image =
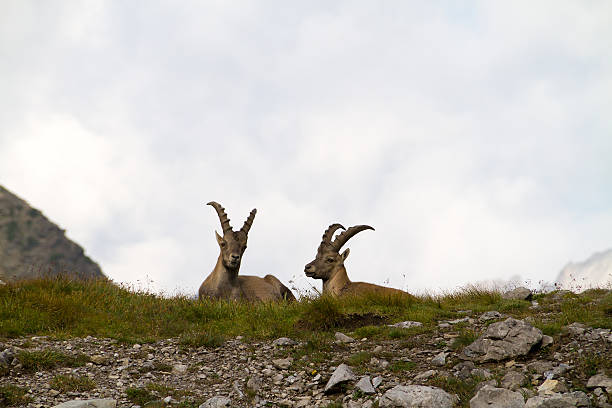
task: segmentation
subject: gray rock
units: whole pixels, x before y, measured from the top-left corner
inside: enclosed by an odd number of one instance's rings
[[[465,318],[461,318],[447,321],[447,323],[451,324],[452,325],[458,324],[460,323],[469,322],[470,318],[468,317],[463,317]]]
[[[486,379],[491,379],[493,376],[491,372],[487,369],[483,368],[474,368],[470,373],[472,377],[480,377]]]
[[[543,335],[542,340],[541,347],[543,348],[553,344],[554,340],[551,336],[545,335]]]
[[[340,364],[333,373],[326,385],[323,391],[326,393],[333,389],[340,384],[350,381],[354,381],[356,378],[350,367],[345,364]]]
[[[576,392],[561,394],[554,394],[550,396],[536,396],[528,399],[525,405],[525,408],[564,408],[587,407],[591,406],[588,396],[584,392],[578,391]]]
[[[538,388],[538,394],[543,395],[541,394],[547,395],[562,392],[567,392],[567,387],[561,381],[557,380],[550,379],[546,379]]]
[[[508,291],[503,294],[502,293],[502,298],[510,300],[530,300],[532,296],[532,291],[527,288],[523,287],[519,287],[509,291]]]
[[[540,344],[542,340],[542,332],[525,321],[509,318],[504,321],[494,323],[489,326],[483,335],[479,337],[476,341],[464,348],[459,357],[463,359],[480,362],[499,361],[512,358],[519,356],[527,355],[535,346]]]
[[[581,323],[575,322],[567,326],[565,326],[565,330],[570,334],[576,336],[583,335],[586,330],[587,326]]]
[[[587,388],[595,388],[599,387],[606,388],[607,392],[612,392],[612,379],[603,374],[598,374],[589,378],[588,382],[587,383]]]
[[[187,365],[181,364],[177,364],[172,367],[172,373],[177,374],[181,374],[187,372]]]
[[[545,360],[539,360],[531,362],[527,365],[527,369],[531,372],[533,372],[541,375],[545,373],[546,371],[553,370],[553,363],[549,361]]]
[[[568,371],[571,367],[566,364],[562,363],[558,365],[560,366],[555,367],[550,370],[544,371],[543,376],[548,379],[553,379],[554,377],[558,377],[562,375]]]
[[[232,389],[234,394],[238,396],[238,398],[242,398],[244,395],[240,387],[240,382],[237,380],[233,382]]]
[[[16,355],[16,351],[12,348],[8,348],[0,352],[0,365],[7,366],[9,366],[12,362]]]
[[[398,385],[387,391],[381,398],[379,402],[379,407],[397,407],[430,408],[452,408],[457,401],[457,397],[448,393],[441,389],[433,387],[418,385],[410,385],[406,386]]]
[[[292,346],[297,344],[297,342],[289,338],[285,337],[281,337],[273,341],[272,344],[274,346]]]
[[[424,381],[434,376],[438,373],[436,370],[428,370],[419,374],[414,377],[414,381],[418,382],[420,381]]]
[[[338,342],[345,343],[351,343],[355,341],[354,339],[340,332],[336,332],[335,335],[335,337]]]
[[[199,408],[219,408],[230,407],[231,405],[231,401],[229,398],[222,396],[215,396],[211,398],[210,398],[200,405]]]
[[[443,366],[446,364],[446,360],[445,360],[448,353],[442,352],[441,352],[431,359],[431,363],[436,366]]]
[[[422,326],[422,323],[421,322],[411,321],[402,321],[404,322],[395,323],[397,324],[388,325],[389,327],[402,328],[407,328],[418,327]]]
[[[500,385],[503,388],[508,389],[514,391],[518,390],[527,380],[526,376],[523,373],[515,371],[510,371],[505,374],[501,380]]]
[[[262,380],[257,376],[252,376],[247,382],[246,387],[251,390],[255,392],[258,392],[262,387]]]
[[[93,399],[89,400],[75,400],[62,403],[58,405],[54,406],[54,408],[115,408],[117,405],[117,401],[112,399]]]
[[[300,397],[293,407],[296,408],[303,408],[308,407],[312,404],[311,403],[312,398],[309,396],[303,396],[305,397]]]
[[[481,321],[485,321],[502,318],[502,314],[500,312],[496,311],[488,311],[484,313],[479,317],[480,322]]]
[[[373,378],[372,383],[373,387],[376,388],[382,383],[383,379],[381,376],[378,376]]]
[[[470,408],[525,408],[525,403],[521,393],[502,388],[498,388],[488,385],[481,388],[478,392],[470,401]]]
[[[471,377],[471,373],[474,368],[475,370],[475,365],[473,362],[469,361],[463,361],[463,362],[456,364],[453,368],[456,372],[456,376],[461,379],[465,380]]]
[[[360,390],[364,393],[367,394],[371,394],[375,393],[375,390],[371,382],[370,377],[371,376],[363,376],[355,385],[356,388]]]
[[[291,365],[294,359],[290,358],[286,358],[284,359],[276,359],[272,360],[272,363],[276,368],[281,369],[288,369]]]

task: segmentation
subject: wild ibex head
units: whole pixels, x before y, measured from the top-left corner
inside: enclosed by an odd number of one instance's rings
[[[358,225],[345,229],[341,224],[331,224],[322,236],[322,241],[318,249],[316,257],[313,261],[307,264],[304,269],[306,276],[316,279],[321,279],[326,280],[330,278],[335,270],[342,265],[351,251],[347,248],[341,255],[339,251],[342,247],[351,237],[364,230],[368,229],[375,230],[371,226],[365,225]],[[341,233],[332,241],[333,234],[339,229],[346,230]]]
[[[215,231],[216,238],[220,248],[223,265],[228,269],[237,271],[240,266],[242,256],[247,246],[248,233],[252,225],[257,209],[253,209],[242,227],[239,231],[233,231],[224,208],[217,202],[212,201],[207,204],[214,207],[219,217],[222,226],[223,236],[221,236]]]

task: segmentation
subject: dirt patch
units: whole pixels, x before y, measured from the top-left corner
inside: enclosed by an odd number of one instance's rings
[[[324,329],[340,328],[350,330],[351,331],[364,326],[380,326],[389,324],[389,318],[387,317],[372,313],[358,314],[353,313],[349,314],[337,315],[335,319],[331,319],[326,322]],[[301,318],[297,323],[297,326],[302,329],[312,330],[314,328],[312,322]]]

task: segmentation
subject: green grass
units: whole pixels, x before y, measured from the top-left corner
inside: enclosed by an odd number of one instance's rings
[[[2,385],[0,388],[0,407],[24,406],[31,402],[32,398],[27,395],[27,389],[13,385]]]
[[[330,332],[341,331],[358,338],[399,339],[409,342],[418,341],[420,335],[435,330],[438,321],[460,317],[458,310],[472,310],[473,315],[490,310],[498,310],[518,318],[533,316],[538,326],[548,333],[557,334],[561,326],[577,321],[595,327],[612,328],[612,294],[602,291],[588,291],[584,294],[568,296],[561,302],[552,300],[552,296],[537,295],[541,306],[537,311],[529,309],[530,302],[503,300],[499,292],[471,286],[438,296],[407,297],[372,295],[339,299],[330,297],[304,298],[296,302],[253,303],[218,300],[195,300],[184,296],[166,297],[119,286],[107,280],[80,281],[65,279],[43,279],[0,286],[0,339],[40,335],[48,335],[58,338],[93,336],[111,338],[130,343],[146,343],[177,336],[184,347],[219,347],[226,339],[239,335],[252,339],[270,339],[284,336],[317,342],[328,342]],[[406,320],[423,322],[423,327],[408,329],[389,328],[387,324]],[[546,320],[537,320],[546,313]],[[322,337],[314,339],[315,334]]]
[[[451,349],[457,351],[470,344],[478,338],[478,334],[472,330],[463,328],[459,333],[459,336],[455,338],[451,344]]]
[[[447,377],[445,376],[435,376],[429,382],[429,384],[443,389],[448,393],[457,395],[459,399],[459,407],[470,407],[469,401],[475,394],[476,387],[483,379],[479,377],[474,377],[464,380],[462,380],[452,376]]]
[[[53,389],[57,390],[64,393],[78,391],[76,392],[88,391],[94,389],[96,385],[94,381],[88,377],[84,376],[62,375],[57,375],[51,380],[50,385]]]
[[[372,357],[372,354],[368,352],[362,351],[349,356],[348,363],[351,366],[363,366],[367,365]]]
[[[126,395],[128,400],[132,403],[136,405],[143,406],[148,403],[156,400],[157,399],[150,391],[145,388],[130,387],[126,389]]]
[[[82,366],[89,361],[89,357],[83,354],[71,355],[52,350],[44,350],[40,351],[20,351],[17,355],[17,359],[22,366],[22,370],[30,372],[51,369],[58,367],[77,367]]]
[[[149,383],[144,387],[131,387],[126,390],[127,399],[135,405],[146,406],[158,406],[153,404],[154,401],[160,401],[160,407],[168,406],[161,401],[166,395],[178,400],[183,399],[178,406],[185,408],[197,407],[205,401],[190,397],[191,392],[182,390],[178,390],[160,383]]]
[[[389,367],[389,369],[393,372],[398,372],[409,371],[413,370],[416,366],[416,363],[411,361],[397,361],[392,363]]]

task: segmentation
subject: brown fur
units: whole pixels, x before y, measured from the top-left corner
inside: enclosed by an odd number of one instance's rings
[[[412,296],[405,292],[397,289],[385,287],[365,282],[352,282],[349,278],[344,263],[350,252],[348,248],[341,254],[339,252],[342,246],[353,236],[359,232],[368,229],[374,229],[366,225],[362,225],[351,227],[342,233],[332,242],[332,235],[338,229],[345,229],[339,224],[332,224],[323,235],[323,239],[318,249],[316,258],[305,266],[305,272],[306,276],[323,281],[323,294],[329,294],[335,296],[352,296],[373,293],[387,295],[401,295]]]
[[[296,300],[291,291],[274,276],[268,274],[264,277],[238,275],[243,254],[246,248],[248,233],[257,210],[252,211],[241,231],[233,232],[223,208],[215,202],[208,203],[215,208],[219,216],[223,230],[223,237],[215,233],[220,249],[220,254],[212,273],[204,280],[199,289],[199,298],[208,298],[256,301],[269,301],[285,299],[290,300]]]

